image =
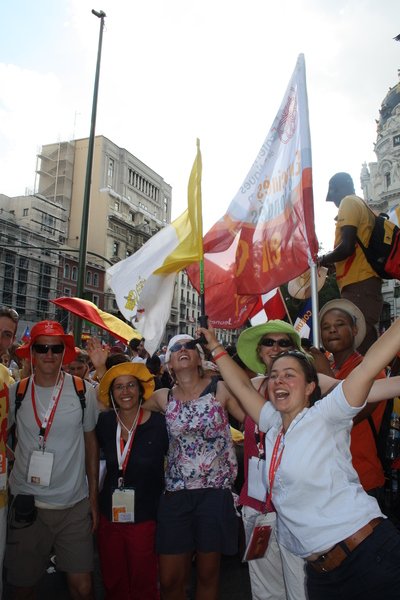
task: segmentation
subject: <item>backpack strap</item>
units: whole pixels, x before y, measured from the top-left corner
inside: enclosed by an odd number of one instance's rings
[[[82,422],[83,424],[84,416],[84,411],[86,407],[86,398],[85,394],[86,390],[86,385],[83,379],[75,375],[72,376],[74,385],[75,391],[79,398],[82,410]]]
[[[15,411],[14,416],[16,422],[16,419],[17,413],[26,394],[30,378],[31,377],[27,377],[22,379],[17,383],[17,384],[15,396]]]

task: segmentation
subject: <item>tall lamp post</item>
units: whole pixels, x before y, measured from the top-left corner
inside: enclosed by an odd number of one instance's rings
[[[95,130],[100,69],[102,43],[104,24],[105,12],[92,10],[92,14],[100,19],[100,28],[96,69],[93,98],[90,135],[89,140],[85,184],[83,202],[81,230],[80,238],[79,253],[77,288],[76,294],[78,298],[83,298],[85,285],[86,257],[87,251],[87,240],[89,213],[91,181],[94,147]],[[80,346],[81,342],[82,324],[82,320],[75,317],[74,328],[74,336],[76,345]]]

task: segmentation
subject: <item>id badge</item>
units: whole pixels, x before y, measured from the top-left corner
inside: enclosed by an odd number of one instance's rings
[[[28,467],[27,480],[28,484],[38,485],[44,487],[48,487],[50,484],[51,477],[54,459],[54,455],[52,452],[39,450],[33,450],[31,454]]]
[[[276,513],[274,512],[263,514],[257,516],[253,530],[242,561],[248,561],[262,558],[266,556],[270,547],[271,537],[274,531],[276,519]]]
[[[134,523],[135,490],[131,488],[124,488],[122,489],[115,489],[112,495],[112,522],[117,523]]]
[[[6,490],[7,486],[7,463],[6,452],[0,452],[0,491],[2,491]]]
[[[262,502],[265,502],[267,494],[267,482],[266,461],[257,457],[250,457],[248,464],[248,495],[253,498]]]

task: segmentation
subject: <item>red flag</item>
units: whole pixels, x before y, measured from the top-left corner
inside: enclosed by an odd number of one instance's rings
[[[279,319],[283,319],[287,314],[286,307],[282,298],[279,288],[277,288],[265,294],[259,296],[259,299],[249,317],[252,326],[264,323],[270,320]]]
[[[227,212],[204,237],[205,267],[206,311],[212,324],[220,320],[221,308],[225,307],[229,299],[224,296],[229,292],[232,296],[231,309],[240,325],[244,323],[250,312],[242,309],[240,300],[244,295],[244,304],[247,308],[251,297],[254,305],[259,295],[267,292],[303,273],[308,268],[310,259],[315,260],[318,250],[318,243],[314,229],[310,135],[309,131],[304,56],[300,55],[280,108],[269,132],[252,166],[241,187],[229,206]],[[195,268],[189,267],[188,272],[193,285],[198,289]],[[214,273],[210,276],[207,272],[207,259],[211,262]],[[209,288],[210,283],[220,289],[213,291]]]

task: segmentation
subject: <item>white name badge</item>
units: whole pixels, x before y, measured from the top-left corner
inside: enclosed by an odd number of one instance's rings
[[[6,453],[4,452],[0,452],[0,491],[4,491],[7,487],[7,462]]]
[[[48,487],[50,483],[54,459],[54,454],[47,451],[43,452],[42,450],[33,450],[31,454],[28,468],[27,481],[30,484],[38,485],[44,487]]]
[[[114,490],[112,497],[112,522],[117,523],[130,523],[134,522],[135,489],[124,488]]]
[[[248,495],[253,498],[263,502],[265,502],[267,494],[267,484],[266,461],[257,457],[250,457],[248,465]]]

